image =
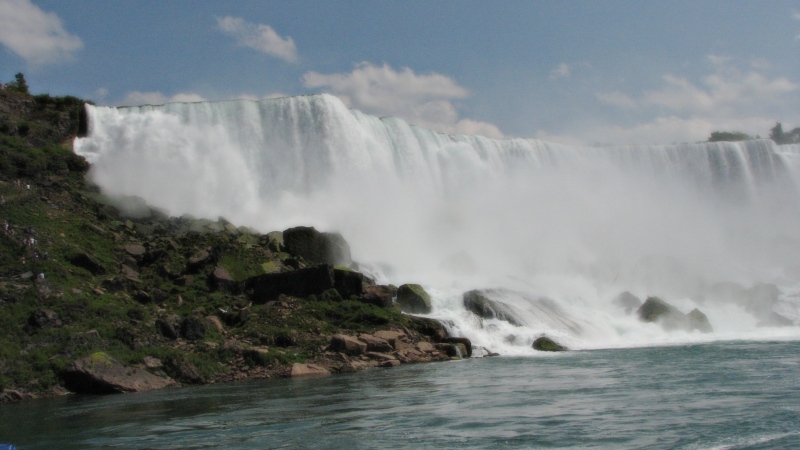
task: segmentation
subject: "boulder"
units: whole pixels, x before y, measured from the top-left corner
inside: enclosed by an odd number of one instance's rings
[[[686,318],[684,314],[676,308],[657,297],[648,297],[637,311],[638,318],[645,322],[657,322],[663,326],[666,330],[683,329],[687,328]]]
[[[472,357],[472,346],[471,342],[468,338],[460,337],[448,337],[443,341],[452,344],[460,344],[464,346],[465,352],[462,356],[467,357]]]
[[[163,336],[173,340],[178,339],[179,335],[180,325],[180,318],[176,315],[173,314],[166,317],[160,318],[156,320],[155,324],[157,328]]]
[[[283,245],[288,253],[302,258],[312,265],[325,264],[349,266],[352,262],[349,245],[339,233],[322,233],[311,227],[295,227],[283,231]]]
[[[199,317],[189,316],[182,321],[180,329],[181,331],[181,335],[186,339],[191,341],[202,340],[204,339],[206,334],[208,325],[207,321]]]
[[[252,277],[245,281],[246,288],[251,294],[251,298],[254,303],[264,303],[276,299],[281,294],[298,297],[307,297],[311,295],[319,295],[326,290],[335,288],[334,268],[330,265],[320,265],[316,266],[287,272],[263,274]]]
[[[73,265],[84,269],[96,276],[105,274],[106,270],[98,260],[93,256],[86,253],[80,253],[69,258],[68,261]]]
[[[388,308],[392,306],[393,302],[393,294],[391,290],[388,286],[378,285],[363,286],[363,292],[359,300],[364,303],[372,304],[376,306]]]
[[[33,327],[40,329],[54,327],[60,327],[62,323],[58,316],[54,311],[45,309],[37,309],[28,317],[28,324]]]
[[[414,314],[427,314],[431,312],[431,300],[429,295],[419,284],[404,284],[398,288],[397,295],[397,302],[403,312]]]
[[[139,244],[128,244],[124,246],[124,249],[128,255],[138,259],[144,256],[147,251],[145,247]]]
[[[490,290],[472,290],[463,294],[463,302],[466,309],[474,313],[479,317],[486,319],[497,319],[506,321],[513,325],[518,326],[522,325],[515,317],[512,308],[504,303],[490,299],[489,295],[496,291]]]
[[[351,355],[360,355],[366,352],[368,347],[366,343],[360,341],[354,337],[346,335],[338,334],[331,337],[331,340],[328,349],[330,351],[339,352]]]
[[[441,342],[447,338],[447,331],[444,325],[436,319],[411,316],[409,318],[409,328],[416,331],[421,334],[430,338],[435,342]]]
[[[271,251],[277,253],[283,250],[284,243],[283,232],[274,231],[268,233],[261,238],[266,242],[266,247]]]
[[[709,333],[714,331],[706,315],[696,308],[686,315],[688,326],[690,330],[696,330],[705,333]]]
[[[666,330],[682,330],[691,331],[695,330],[703,332],[712,332],[713,330],[707,316],[697,309],[695,309],[688,314],[684,314],[676,308],[657,297],[649,297],[636,312],[641,321],[658,323]]]
[[[235,294],[239,293],[241,290],[241,283],[235,281],[227,269],[217,266],[211,274],[210,279],[211,284],[214,289]]]
[[[368,352],[377,352],[381,353],[386,352],[390,352],[393,350],[393,346],[387,341],[381,338],[371,335],[366,334],[362,334],[358,336],[358,340],[366,344]]]
[[[166,387],[174,384],[173,380],[151,374],[145,370],[133,367],[126,367],[102,351],[86,357],[76,360],[62,374],[67,388],[78,393],[101,394],[132,392],[138,392]]]
[[[615,305],[623,309],[627,315],[630,315],[640,307],[642,303],[640,299],[631,293],[627,291],[625,291],[616,296],[612,302]]]
[[[334,268],[334,282],[335,288],[344,299],[361,296],[363,291],[363,283],[364,277],[361,273],[346,269]]]
[[[550,338],[546,336],[542,336],[533,341],[532,348],[539,351],[549,351],[551,352],[566,351],[569,349],[559,344]]]
[[[384,340],[388,342],[393,348],[397,348],[397,342],[402,340],[407,337],[404,332],[392,330],[380,330],[373,333],[373,336]]]
[[[298,377],[315,376],[323,376],[331,374],[328,370],[323,367],[314,364],[296,363],[292,365],[291,374],[292,378]]]

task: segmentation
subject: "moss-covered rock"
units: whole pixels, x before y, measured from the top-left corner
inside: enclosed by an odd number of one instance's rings
[[[397,289],[397,303],[403,312],[414,314],[429,314],[432,310],[430,295],[418,284],[404,284]]]

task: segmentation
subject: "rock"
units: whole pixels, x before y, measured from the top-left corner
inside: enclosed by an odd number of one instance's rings
[[[714,331],[706,315],[696,308],[686,315],[688,326],[690,330],[696,330],[705,333],[709,333]]]
[[[438,348],[446,353],[447,356],[451,358],[463,358],[467,357],[467,350],[464,344],[458,343],[441,343],[437,344]]]
[[[30,314],[28,319],[28,323],[31,327],[42,329],[52,327],[60,327],[62,323],[58,316],[54,311],[45,309],[39,309]]]
[[[631,293],[627,291],[625,291],[616,296],[612,302],[615,305],[623,309],[627,315],[630,315],[640,307],[642,303],[640,299]]]
[[[173,314],[164,318],[160,318],[156,320],[155,324],[156,326],[163,336],[173,340],[178,339],[179,335],[180,323],[180,318],[176,315]]]
[[[533,341],[532,348],[539,351],[548,351],[553,352],[566,351],[569,349],[559,344],[550,338],[546,336],[542,336]]]
[[[330,351],[343,353],[354,356],[362,354],[366,352],[368,347],[366,343],[360,341],[352,336],[338,334],[331,337],[331,340],[328,349]]]
[[[126,264],[122,264],[120,270],[121,274],[126,278],[132,281],[139,282],[139,272],[135,270]]]
[[[292,378],[298,377],[313,376],[325,376],[330,374],[330,371],[320,366],[314,364],[294,363],[290,372]]]
[[[435,319],[411,316],[409,318],[409,328],[415,330],[421,334],[430,338],[435,342],[441,342],[447,338],[447,331],[442,323]]]
[[[397,342],[407,337],[406,336],[405,333],[399,331],[391,330],[379,330],[372,334],[377,338],[382,339],[388,342],[393,348],[397,348]]]
[[[187,359],[186,355],[180,354],[168,357],[164,362],[164,371],[174,378],[182,382],[193,383],[200,383],[204,381],[204,379],[200,374],[196,367]]]
[[[298,297],[307,297],[311,295],[321,295],[324,291],[335,288],[334,268],[330,265],[320,265],[315,267],[306,268],[288,272],[264,274],[249,278],[245,283],[246,289],[251,292],[251,298],[254,303],[262,304],[275,299],[281,294]]]
[[[670,305],[658,297],[649,297],[641,307],[637,311],[640,320],[647,322],[657,322],[666,330],[682,330],[691,331],[696,330],[707,333],[713,331],[710,323],[705,314],[696,309],[685,315],[676,308]]]
[[[217,266],[210,276],[211,285],[217,290],[236,294],[241,292],[242,283],[235,281],[226,268]]]
[[[145,247],[139,244],[126,244],[124,250],[131,256],[138,259],[146,254],[147,251]]]
[[[444,342],[455,344],[460,344],[464,346],[465,350],[464,356],[468,357],[472,357],[472,346],[471,342],[468,338],[460,337],[449,337],[444,340]]]
[[[149,356],[147,356],[143,358],[143,363],[147,369],[155,370],[160,369],[163,367],[163,363],[160,359]]]
[[[515,317],[513,309],[504,303],[490,299],[488,296],[498,291],[492,290],[472,290],[463,294],[463,302],[466,309],[476,314],[478,317],[486,319],[497,319],[506,321],[513,325],[518,326],[522,325]]]
[[[640,319],[645,322],[658,322],[667,330],[683,329],[687,328],[686,316],[676,308],[657,297],[648,297],[642,306],[637,310],[637,314]]]
[[[265,236],[261,238],[265,238],[267,248],[271,251],[277,253],[282,251],[284,246],[284,242],[283,233],[278,231],[268,232]]]
[[[186,339],[192,341],[201,340],[205,338],[207,327],[207,322],[203,319],[197,317],[189,316],[184,319],[181,324],[181,335]]]
[[[393,302],[393,295],[391,290],[388,286],[376,285],[369,286],[364,286],[362,294],[359,301],[381,307],[388,308],[392,306]]]
[[[105,268],[98,262],[96,258],[86,253],[80,253],[69,258],[68,261],[73,265],[84,269],[96,276],[105,274],[106,272]]]
[[[174,381],[168,378],[160,377],[141,369],[123,366],[122,364],[103,352],[98,352],[73,362],[63,373],[63,378],[68,389],[78,393],[101,394],[131,392],[137,392],[161,388],[173,385]]]
[[[427,314],[431,312],[431,302],[429,294],[418,284],[404,284],[398,288],[397,295],[397,302],[403,312],[414,314]]]
[[[392,367],[396,367],[401,365],[400,361],[396,359],[390,359],[392,360],[387,360],[380,363],[379,367],[387,368]]]
[[[364,277],[361,273],[350,270],[334,268],[334,282],[335,288],[340,294],[342,298],[347,299],[351,297],[357,297],[362,295],[363,289],[363,283]]]
[[[312,265],[326,264],[348,266],[352,263],[349,245],[339,233],[321,233],[312,227],[295,227],[283,231],[283,245],[288,253],[302,258]]]
[[[190,267],[195,268],[199,267],[211,262],[211,256],[207,250],[201,250],[196,253],[191,257],[189,258],[188,263]]]
[[[393,350],[393,346],[387,341],[381,338],[371,335],[366,334],[362,334],[358,336],[358,340],[366,344],[367,346],[367,351],[372,352],[390,352]]]
[[[220,334],[225,334],[225,329],[223,324],[219,317],[215,316],[206,316],[205,319],[208,325],[214,329]]]

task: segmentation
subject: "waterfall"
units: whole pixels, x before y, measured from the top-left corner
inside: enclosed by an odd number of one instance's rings
[[[420,282],[434,295],[434,316],[448,320],[454,332],[464,334],[488,348],[526,354],[534,337],[544,332],[561,337],[577,348],[633,345],[667,339],[701,339],[695,335],[669,334],[624,314],[611,301],[619,292],[662,296],[686,312],[696,306],[703,309],[720,337],[765,333],[775,336],[797,333],[797,329],[763,328],[734,301],[718,301],[721,286],[733,284],[743,291],[765,283],[781,288],[773,307],[790,320],[800,322],[797,312],[800,297],[800,147],[775,145],[769,140],[696,144],[601,147],[577,147],[529,139],[494,140],[479,136],[447,135],[423,129],[396,118],[379,118],[349,109],[334,96],[316,95],[256,101],[244,100],[114,108],[87,105],[89,134],[75,141],[74,150],[93,164],[90,176],[109,195],[136,195],[172,214],[225,219],[266,232],[303,224],[341,232],[350,243],[354,259],[384,283]],[[463,308],[462,294],[471,289],[493,289],[497,299],[518,312],[521,327],[496,319],[479,320]]]

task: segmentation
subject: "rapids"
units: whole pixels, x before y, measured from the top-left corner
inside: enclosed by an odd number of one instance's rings
[[[544,332],[575,348],[606,348],[731,339],[800,339],[800,146],[777,146],[768,140],[722,143],[602,147],[576,147],[530,139],[494,140],[479,136],[447,135],[420,128],[393,117],[379,118],[349,109],[333,95],[318,95],[255,101],[244,100],[113,108],[87,105],[89,134],[75,140],[74,150],[93,164],[90,175],[108,196],[136,196],[175,215],[225,219],[266,232],[303,224],[344,234],[361,269],[385,283],[421,282],[433,296],[433,317],[445,320],[453,333],[471,338],[477,346],[507,355],[531,355],[531,342]],[[655,325],[642,323],[611,302],[623,290],[642,298],[657,294],[686,313],[697,306],[708,316],[715,333],[666,332]],[[492,298],[513,310],[520,327],[498,319],[480,319],[465,310],[460,296],[470,289],[493,289]],[[763,318],[774,311],[796,325],[779,327]]]

